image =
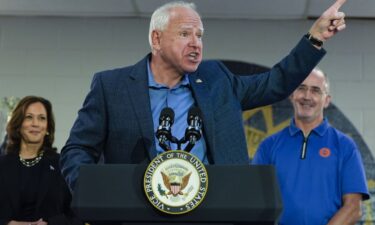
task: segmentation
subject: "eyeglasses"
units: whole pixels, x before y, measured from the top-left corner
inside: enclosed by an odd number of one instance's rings
[[[321,90],[319,87],[313,86],[310,87],[305,85],[301,85],[297,87],[296,92],[297,92],[301,93],[306,94],[309,90],[310,92],[313,96],[323,96],[321,95],[326,94],[326,91]]]

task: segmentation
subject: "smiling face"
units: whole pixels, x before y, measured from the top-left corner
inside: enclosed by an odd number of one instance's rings
[[[26,110],[20,131],[21,135],[21,145],[27,145],[31,144],[38,145],[42,146],[47,130],[48,125],[47,118],[47,114],[46,110],[44,106],[41,102],[36,102],[31,104],[30,104]]]
[[[294,108],[294,114],[296,123],[307,123],[312,124],[315,126],[319,125],[323,119],[323,112],[324,108],[328,107],[331,97],[328,92],[328,85],[325,78],[324,74],[320,70],[314,69],[298,88],[294,91],[290,97],[292,103]]]
[[[184,7],[176,7],[171,9],[170,8],[169,21],[164,30],[154,30],[152,33],[152,41],[154,57],[157,57],[161,67],[173,73],[183,75],[181,74],[194,72],[197,68],[202,60],[202,51],[203,45],[202,41],[203,31],[203,25],[199,15],[192,9]]]

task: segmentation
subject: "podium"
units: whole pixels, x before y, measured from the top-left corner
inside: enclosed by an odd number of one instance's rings
[[[72,207],[75,212],[82,220],[90,222],[101,222],[105,224],[110,221],[122,224],[219,224],[242,225],[246,224],[267,225],[273,225],[281,213],[282,207],[281,197],[276,178],[274,167],[270,166],[207,165],[208,181],[208,190],[205,198],[199,206],[186,214],[178,215],[172,215],[166,214],[154,208],[145,196],[143,185],[143,177],[147,167],[147,164],[106,164],[104,165],[83,165],[80,169],[80,173],[73,196]]]

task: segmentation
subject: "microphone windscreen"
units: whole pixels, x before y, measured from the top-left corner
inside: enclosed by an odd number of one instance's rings
[[[192,106],[189,110],[187,120],[189,124],[189,121],[195,117],[198,117],[200,120],[202,116],[201,110],[197,107],[196,106]]]
[[[160,123],[167,118],[171,119],[170,120],[170,123],[173,124],[174,120],[174,115],[175,117],[173,109],[169,108],[171,107],[165,107],[167,108],[163,108],[160,114],[159,120],[159,124]]]

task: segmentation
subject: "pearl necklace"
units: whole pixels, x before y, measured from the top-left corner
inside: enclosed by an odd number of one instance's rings
[[[37,156],[37,157],[32,160],[28,160],[23,158],[20,156],[19,157],[20,162],[25,166],[27,167],[31,167],[39,163],[42,158],[42,157],[44,153],[44,151],[40,151]]]

